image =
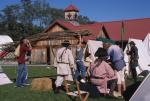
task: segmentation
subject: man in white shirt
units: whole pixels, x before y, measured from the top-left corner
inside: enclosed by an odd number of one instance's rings
[[[70,44],[68,40],[66,40],[62,43],[62,47],[58,49],[56,54],[57,70],[57,75],[58,75],[56,80],[55,83],[56,86],[55,93],[59,93],[60,86],[61,86],[64,80],[65,77],[66,80],[73,81],[72,75],[71,72],[71,68],[74,67],[74,60],[73,56],[72,51],[68,48]]]

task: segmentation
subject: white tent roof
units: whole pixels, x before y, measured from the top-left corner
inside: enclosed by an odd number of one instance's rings
[[[132,42],[133,40],[136,45],[138,49],[139,59],[139,65],[143,71],[144,70],[149,70],[150,72],[150,67],[148,66],[150,63],[150,56],[148,54],[146,47],[145,47],[143,42],[141,41],[143,40],[135,39],[129,39],[128,44],[131,40]],[[129,66],[129,62],[128,64],[129,59],[127,53],[126,55],[127,45],[124,51],[124,55],[125,53],[124,57],[126,64],[126,68],[130,67]],[[138,68],[136,69],[138,74],[142,72],[140,69],[140,68]]]
[[[147,35],[145,38],[143,42],[144,46],[145,48],[146,46],[146,52],[147,50],[149,57],[150,55],[150,33],[148,34]]]
[[[13,40],[7,35],[0,35],[0,45],[5,44],[11,42],[13,42]]]
[[[0,73],[0,85],[4,85],[12,83],[12,82],[5,73]]]
[[[104,46],[101,44],[104,44],[100,41],[90,40],[88,40],[86,48],[88,48],[90,55],[91,53],[91,58],[93,62],[95,60],[95,56],[94,55],[98,48]]]

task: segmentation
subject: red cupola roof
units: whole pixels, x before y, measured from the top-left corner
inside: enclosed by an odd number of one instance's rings
[[[79,12],[79,11],[74,5],[70,5],[64,9],[65,13],[67,11],[75,11]]]

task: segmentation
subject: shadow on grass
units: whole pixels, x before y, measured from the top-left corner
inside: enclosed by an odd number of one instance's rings
[[[80,87],[81,90],[90,92],[90,95],[88,95],[92,98],[99,97],[100,95],[100,94],[97,88],[95,88],[97,87],[91,84],[92,83],[88,83],[82,84],[81,82]]]
[[[127,87],[127,88],[123,95],[125,100],[125,101],[129,101],[129,100],[132,96],[141,83],[141,81],[139,81],[135,83]]]
[[[90,84],[92,83],[88,83],[82,84],[81,82],[80,86],[81,90],[86,91],[87,91],[91,94],[90,95],[89,94],[90,98],[97,98],[101,97],[112,98],[110,99],[114,98],[114,97],[107,95],[109,96],[105,96],[105,95],[100,93],[95,85]]]
[[[95,86],[91,84],[87,83],[88,84],[81,84],[80,86],[81,90],[84,90],[90,92],[90,98],[95,98],[104,97],[104,96],[100,94],[96,87],[97,86]],[[123,95],[124,96],[124,100],[126,101],[130,101],[129,100],[132,96],[141,83],[143,81],[139,81],[135,83],[127,87],[127,88]],[[112,99],[116,99],[116,98],[109,96],[105,96],[105,98],[110,99],[108,98]]]

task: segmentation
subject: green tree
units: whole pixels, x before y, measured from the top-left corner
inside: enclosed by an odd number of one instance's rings
[[[44,31],[44,28],[48,27],[51,23],[57,19],[63,19],[64,21],[64,13],[63,9],[52,8],[48,2],[47,0],[20,0],[20,3],[11,5],[10,6],[6,6],[1,12],[0,10],[0,34],[5,34],[10,35],[13,39],[14,40],[19,40],[20,37],[24,35],[27,36],[28,36],[42,32],[43,29]],[[78,20],[80,24],[92,23],[88,17],[80,15]]]
[[[84,24],[91,23],[93,21],[89,21],[91,20],[86,16],[79,15],[78,20],[80,24]]]
[[[52,8],[51,9],[52,21],[54,21],[58,19],[64,19],[64,11],[62,9]]]
[[[33,9],[32,5],[31,0],[21,0],[21,10],[20,8],[21,12],[21,13],[19,17],[20,17],[21,22],[25,25],[26,24],[30,24],[28,25],[32,24],[33,16]]]
[[[3,32],[1,33],[9,35],[14,38],[16,39],[18,35],[18,22],[20,21],[17,20],[18,16],[19,6],[17,5],[10,5],[12,6],[8,6],[2,10],[3,15],[2,13],[3,22],[2,20],[0,25],[4,27],[2,27],[3,29],[1,31],[3,30]]]
[[[47,27],[50,23],[52,21],[51,14],[51,8],[49,4],[49,3],[46,2],[46,0],[35,0],[33,3],[34,17],[33,23],[40,26],[41,27]]]

